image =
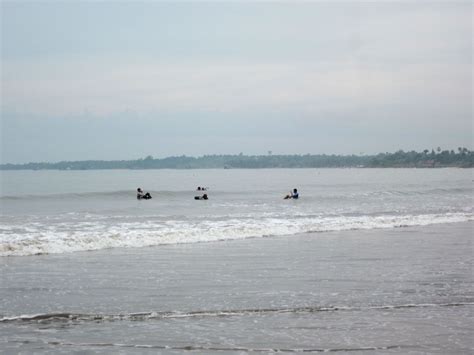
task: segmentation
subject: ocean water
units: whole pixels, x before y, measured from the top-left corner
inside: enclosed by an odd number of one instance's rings
[[[1,171],[0,256],[21,256],[114,248],[128,248],[168,244],[191,243],[347,230],[389,228],[469,221],[473,220],[473,189],[472,170],[454,169],[299,169],[221,170],[27,171]],[[209,201],[194,201],[197,186],[208,187]],[[139,201],[134,197],[137,186],[152,194],[153,200]],[[300,200],[282,200],[294,188],[299,188]]]
[[[255,354],[336,352],[340,354],[473,354],[474,290],[472,272],[472,223],[464,222],[389,229],[356,230],[222,241],[205,243],[175,244],[143,248],[120,248],[83,252],[0,258],[0,353],[13,354],[73,353],[82,354]]]
[[[81,171],[1,171],[0,270],[0,353],[161,354],[251,354],[336,352],[342,354],[472,354],[474,321],[473,249],[473,170],[449,169],[360,169]],[[153,200],[138,201],[134,193],[139,186],[153,195]],[[197,186],[207,186],[208,201],[194,201]],[[283,200],[293,187],[300,191],[300,200]]]

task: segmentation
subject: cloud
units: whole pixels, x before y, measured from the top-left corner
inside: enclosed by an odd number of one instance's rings
[[[244,112],[255,110],[260,112],[291,111],[306,113],[325,111],[343,112],[360,107],[381,105],[385,103],[416,104],[413,99],[424,102],[442,100],[445,107],[469,104],[470,77],[466,75],[470,70],[462,66],[453,67],[449,64],[428,64],[406,65],[395,71],[366,67],[350,61],[311,64],[306,62],[286,63],[241,63],[237,62],[195,63],[188,62],[171,64],[135,60],[107,65],[107,61],[64,61],[54,67],[54,73],[48,63],[38,62],[28,67],[16,64],[6,64],[7,73],[3,82],[3,108],[13,111],[26,110],[43,115],[73,115],[86,111],[99,115],[109,115],[126,110],[144,112],[177,111]]]
[[[197,16],[191,17],[188,7],[147,3],[148,12],[129,5],[98,4],[31,7],[42,16],[33,16],[27,5],[10,8],[2,36],[6,44],[2,56],[2,106],[4,111],[23,111],[45,115],[76,115],[85,111],[100,115],[109,115],[126,110],[145,112],[182,111],[240,112],[255,110],[266,112],[294,110],[295,114],[332,111],[337,113],[355,111],[363,107],[397,103],[407,106],[419,102],[444,102],[447,107],[467,106],[472,76],[472,54],[471,7],[466,4],[417,4],[413,2],[373,4],[337,2],[331,5],[324,3],[301,4],[297,6],[264,4],[196,6]],[[30,20],[37,33],[33,39],[26,29]],[[111,8],[117,17],[109,19],[103,17]],[[142,18],[134,27],[126,18]],[[153,17],[152,13],[158,14],[159,22]],[[186,18],[189,22],[172,21]]]
[[[147,154],[157,145],[169,154],[187,154],[199,145],[189,137],[200,137],[201,154],[222,151],[240,152],[242,146],[258,150],[270,142],[274,151],[279,143],[283,152],[350,152],[353,145],[355,150],[372,151],[428,146],[432,140],[436,145],[461,144],[472,139],[472,3],[409,2],[338,2],[292,3],[179,4],[146,2],[138,6],[131,3],[101,2],[22,4],[2,4],[2,106],[3,142],[9,155],[25,161],[31,155],[70,156],[89,147],[82,156],[94,157],[101,145],[114,147],[100,153],[106,158]],[[99,134],[103,142],[82,144],[91,129]],[[61,144],[72,144],[67,152],[53,147],[56,137],[61,137]],[[41,130],[54,133],[52,138],[37,136]],[[165,131],[168,141],[155,141]],[[18,152],[23,147],[30,146],[30,151]],[[147,136],[137,142],[142,132]]]

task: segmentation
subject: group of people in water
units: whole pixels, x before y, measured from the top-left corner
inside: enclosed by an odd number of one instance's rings
[[[201,196],[195,196],[194,199],[197,200],[208,200],[208,197],[206,193],[205,193]],[[207,189],[209,188],[205,187],[198,186],[196,190],[199,191],[207,191]]]
[[[151,194],[148,192],[144,193],[142,189],[141,188],[137,188],[137,199],[139,200],[143,199],[147,200],[152,198]],[[292,192],[291,190],[290,193],[283,198],[285,199],[298,199],[299,197],[298,191],[295,187]],[[202,196],[195,196],[194,199],[197,200],[208,200],[208,196],[205,192]],[[207,191],[208,188],[198,186],[197,191]]]

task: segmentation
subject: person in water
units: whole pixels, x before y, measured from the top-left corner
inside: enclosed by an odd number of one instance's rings
[[[137,188],[137,199],[150,199],[152,198],[149,192],[146,193],[145,194],[141,188]]]
[[[289,195],[286,195],[284,199],[298,199],[299,197],[299,196],[298,192],[296,188],[294,188],[292,192],[291,191]]]
[[[202,196],[196,196],[194,197],[196,201],[197,200],[208,200],[208,198],[207,194],[203,194]]]

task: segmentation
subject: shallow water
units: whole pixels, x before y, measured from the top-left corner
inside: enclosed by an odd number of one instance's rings
[[[147,248],[127,248],[67,254],[1,258],[0,348],[10,351],[34,352],[159,353],[170,354],[193,350],[199,353],[230,353],[313,352],[332,351],[343,352],[421,354],[470,354],[474,349],[472,338],[474,302],[474,288],[472,282],[472,222],[380,230],[335,232],[193,244],[158,246]]]
[[[59,253],[120,247],[133,247],[289,235],[301,233],[361,229],[388,228],[469,221],[474,219],[473,208],[472,170],[460,169],[293,169],[221,170],[72,171],[2,171],[0,231],[0,256]],[[208,186],[209,201],[194,201],[197,186]],[[136,201],[135,190],[139,185],[155,197],[147,201]],[[300,200],[285,200],[281,199],[294,187],[299,188]]]
[[[232,353],[312,352],[429,354],[471,354],[474,350],[472,339],[474,300],[472,269],[473,207],[472,170],[452,169],[276,169],[268,170],[46,171],[2,172],[0,244],[0,353],[152,353],[175,354],[189,351],[207,354]],[[194,201],[196,186],[208,186],[209,201]],[[136,201],[135,189],[140,186],[154,195],[151,201]],[[302,197],[297,201],[281,199],[295,186]]]

